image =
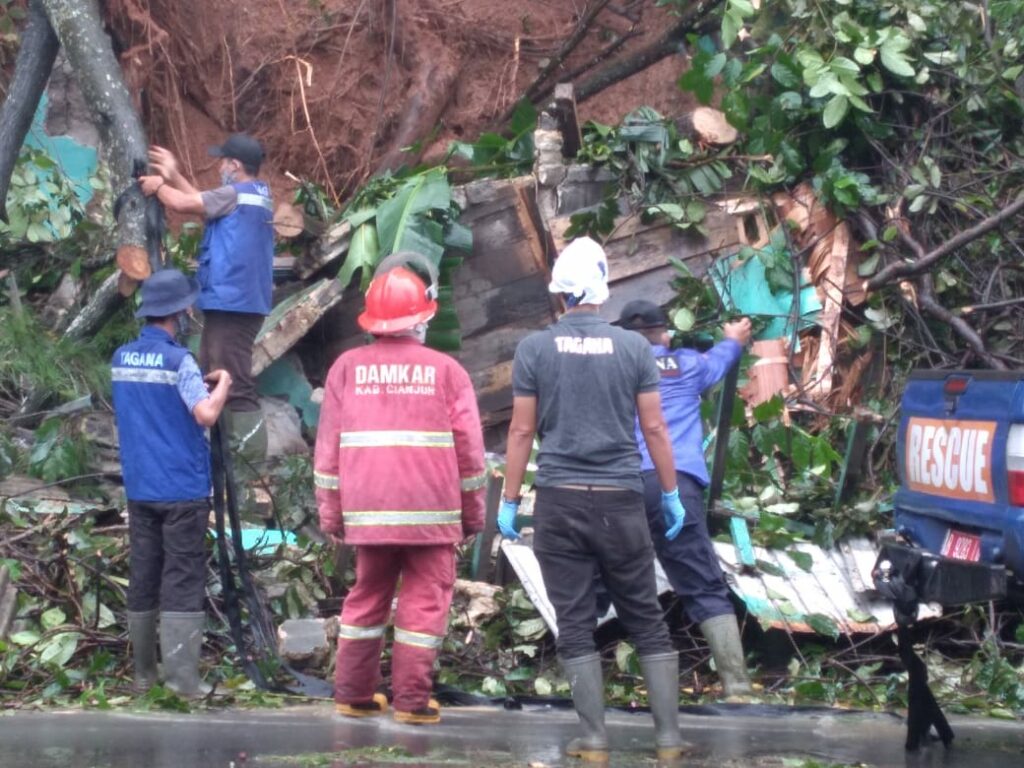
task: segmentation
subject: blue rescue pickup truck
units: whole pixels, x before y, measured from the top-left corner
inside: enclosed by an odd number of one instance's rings
[[[903,394],[897,445],[900,487],[894,499],[896,532],[917,547],[948,559],[994,567],[999,573],[1007,569],[1017,582],[1024,580],[1024,374],[988,371],[922,371],[913,373]],[[997,572],[994,587],[1002,577]]]

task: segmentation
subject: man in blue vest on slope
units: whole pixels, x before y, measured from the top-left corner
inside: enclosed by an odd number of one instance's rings
[[[142,285],[142,303],[135,316],[147,320],[138,338],[115,351],[112,361],[112,387],[125,494],[128,501],[130,557],[128,597],[128,623],[134,663],[133,689],[143,693],[157,680],[156,637],[158,616],[165,685],[184,697],[208,692],[199,679],[198,666],[205,620],[204,606],[206,566],[204,539],[208,525],[211,486],[210,451],[204,428],[214,425],[227,400],[233,378],[224,370],[212,371],[205,380],[214,386],[209,392],[193,355],[175,340],[185,313],[199,295],[198,283],[174,268],[156,272]]]
[[[272,304],[273,235],[271,194],[267,183],[256,178],[265,155],[259,141],[246,134],[232,134],[222,145],[210,148],[209,155],[219,157],[220,187],[200,192],[179,170],[174,154],[159,146],[150,147],[149,160],[156,175],[139,178],[143,194],[156,196],[167,208],[178,213],[201,215],[205,220],[197,275],[201,288],[197,306],[205,316],[199,358],[203,370],[227,369],[234,382],[224,418],[234,448],[249,462],[264,461],[267,441],[266,428],[260,408],[252,365],[253,343]]]

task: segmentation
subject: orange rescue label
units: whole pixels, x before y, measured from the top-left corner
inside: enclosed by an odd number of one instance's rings
[[[905,446],[905,475],[908,487],[915,491],[973,501],[995,501],[992,483],[991,457],[996,427],[996,422],[947,420],[911,417],[907,427]]]

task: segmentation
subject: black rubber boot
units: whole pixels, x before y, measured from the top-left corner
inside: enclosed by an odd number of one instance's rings
[[[649,702],[655,725],[655,739],[656,755],[659,760],[674,760],[682,755],[684,743],[680,735],[678,722],[679,700],[679,670],[678,653],[673,651],[667,653],[644,656],[639,658],[648,692]]]
[[[739,629],[735,616],[730,613],[705,620],[699,625],[702,633],[708,642],[726,698],[752,696],[753,690],[746,667]]]
[[[560,660],[563,670],[570,684],[574,706],[580,721],[582,735],[571,740],[566,749],[567,755],[591,762],[605,763],[610,759],[607,736],[605,728],[604,683],[600,657],[595,653],[586,656]]]
[[[145,693],[157,682],[158,676],[156,648],[158,609],[142,612],[129,611],[127,615],[129,638],[132,645],[133,671],[132,689],[138,693]]]
[[[206,616],[204,612],[161,612],[160,617],[160,643],[165,683],[166,687],[185,698],[199,698],[209,694],[212,688],[200,680],[198,668]]]

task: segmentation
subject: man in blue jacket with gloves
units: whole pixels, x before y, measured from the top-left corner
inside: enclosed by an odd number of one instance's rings
[[[142,284],[142,303],[135,315],[147,321],[137,339],[117,349],[112,359],[112,390],[129,521],[128,623],[134,663],[133,688],[142,693],[157,680],[156,639],[158,617],[164,679],[169,688],[187,697],[208,691],[200,682],[198,667],[205,619],[204,606],[206,567],[205,534],[208,527],[211,487],[210,453],[204,428],[214,425],[224,406],[233,380],[225,370],[212,371],[205,379],[214,386],[209,392],[194,357],[175,339],[185,313],[199,294],[199,285],[176,269],[157,271]]]
[[[659,479],[659,504],[671,539],[680,534],[684,517],[658,392],[659,372],[645,342],[639,336],[612,326],[598,315],[599,306],[609,297],[607,260],[601,246],[589,238],[579,238],[565,248],[554,264],[549,290],[561,296],[567,309],[555,325],[524,338],[516,350],[513,371],[513,411],[508,438],[505,486],[497,523],[505,537],[519,538],[514,524],[524,475],[535,433],[540,439],[536,485],[534,552],[541,568],[545,589],[557,615],[559,657],[569,683],[583,733],[566,747],[569,755],[597,762],[608,761],[609,747],[604,721],[603,673],[593,636],[597,617],[593,575],[598,568],[621,619],[637,649],[656,729],[655,744],[659,759],[677,758],[683,749],[678,726],[678,662],[657,597],[651,540],[644,509],[640,459],[633,429],[637,417]]]
[[[722,326],[725,339],[703,354],[691,349],[669,349],[668,318],[661,306],[646,300],[632,300],[625,305],[616,324],[626,329],[636,331],[648,340],[659,372],[661,403],[668,426],[680,497],[687,512],[682,534],[670,540],[663,535],[665,526],[660,513],[659,478],[643,435],[638,428],[637,437],[642,457],[647,515],[659,561],[690,619],[698,624],[710,647],[726,696],[743,696],[752,693],[736,619],[726,583],[709,535],[703,499],[709,480],[703,449],[703,425],[700,413],[701,394],[720,380],[739,360],[751,334],[751,324],[747,317]]]
[[[253,344],[265,318],[271,311],[273,258],[272,201],[268,185],[257,178],[265,154],[258,140],[246,134],[231,134],[222,145],[210,148],[209,154],[219,158],[220,187],[200,192],[180,171],[174,155],[158,145],[150,148],[150,163],[157,175],[140,177],[140,185],[145,195],[155,195],[171,211],[204,216],[205,223],[197,276],[202,289],[196,305],[204,314],[199,360],[204,370],[223,368],[230,372],[234,383],[224,419],[234,449],[250,463],[265,459],[267,436],[252,369]]]

